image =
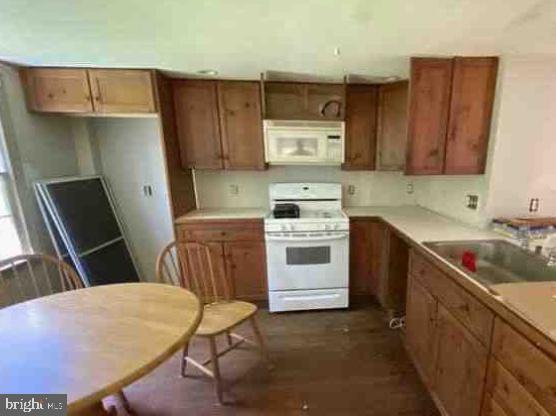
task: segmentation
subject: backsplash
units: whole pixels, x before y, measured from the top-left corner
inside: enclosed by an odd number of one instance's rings
[[[415,190],[415,203],[420,206],[437,212],[445,216],[459,220],[463,222],[481,227],[485,226],[488,220],[485,214],[485,206],[488,188],[488,178],[485,176],[421,176],[412,178]],[[470,194],[478,195],[478,206],[475,211],[466,207],[466,196]]]
[[[413,180],[405,176],[400,172],[387,172],[343,171],[336,167],[282,166],[284,167],[271,167],[267,170],[259,172],[247,171],[215,171],[201,170],[195,171],[195,175],[198,203],[199,208],[229,208],[252,207],[268,207],[268,184],[275,182],[338,182],[343,184],[344,206],[395,205],[406,205],[414,203],[414,194],[407,194],[407,184]],[[353,193],[349,192],[349,186],[353,186]]]

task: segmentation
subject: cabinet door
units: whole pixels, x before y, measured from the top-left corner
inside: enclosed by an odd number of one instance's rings
[[[174,82],[172,87],[174,96],[175,113],[182,168],[211,169],[223,169],[223,164],[219,125],[218,120],[218,107],[215,81],[204,81],[180,80]]]
[[[86,70],[76,69],[38,68],[26,68],[20,72],[26,92],[27,104],[30,110],[42,112],[78,113],[85,112],[92,112],[93,108],[88,79]]]
[[[156,112],[156,108],[153,90],[152,72],[147,70],[94,69],[88,71],[91,88],[93,94],[94,108],[95,112],[102,113],[152,113]]]
[[[420,283],[415,277],[410,275],[408,283],[406,307],[406,340],[408,348],[416,365],[426,384],[431,388],[434,377],[434,373],[436,340],[435,338],[437,311],[437,302],[433,297]]]
[[[221,133],[225,167],[229,169],[265,169],[262,124],[260,85],[256,82],[221,81],[218,85],[218,93]]]
[[[381,266],[382,254],[382,242],[384,239],[384,225],[377,220],[373,219],[351,219],[350,224],[350,274],[349,287],[350,295],[376,295],[378,289]]]
[[[483,58],[455,58],[452,87],[452,92],[446,150],[445,169],[445,174],[480,174],[484,173],[489,135],[498,63],[498,58],[491,57]]]
[[[437,317],[437,354],[434,384],[434,389],[446,413],[451,416],[475,416],[479,415],[487,367],[488,351],[464,326],[439,303]]]
[[[408,149],[406,163],[406,174],[443,174],[447,126],[450,99],[453,59],[425,58],[412,58],[411,65],[410,91],[408,121]]]
[[[350,170],[375,170],[376,143],[376,135],[378,92],[377,86],[371,85],[348,85],[346,91],[345,144],[345,162],[342,168]]]
[[[250,300],[258,300],[267,298],[267,283],[266,256],[265,245],[263,241],[244,241],[242,242],[230,242],[224,243],[226,260],[226,267],[228,279],[231,283],[232,287],[232,292],[235,298]]]
[[[405,164],[407,133],[408,81],[403,81],[390,84],[382,85],[379,88],[378,118],[377,133],[377,170],[390,171],[403,170]]]

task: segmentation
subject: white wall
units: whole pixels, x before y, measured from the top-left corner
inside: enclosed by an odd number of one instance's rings
[[[414,177],[413,181],[415,190],[415,203],[420,206],[437,212],[445,216],[470,224],[481,227],[485,225],[488,221],[485,212],[485,206],[488,196],[488,175],[481,175],[479,176],[434,176]],[[466,207],[466,197],[469,193],[479,197],[479,205],[477,210],[472,210]]]
[[[87,153],[83,152],[86,159],[82,164],[88,167],[96,165],[95,157],[98,161],[98,172],[104,175],[113,193],[118,213],[124,224],[124,230],[143,278],[154,280],[156,258],[162,247],[173,239],[173,228],[170,211],[169,198],[167,191],[162,148],[158,120],[153,118],[125,119],[108,118],[106,119],[91,119],[88,126],[91,137],[92,160],[87,160]],[[153,197],[146,197],[143,192],[143,185],[150,185],[153,190]],[[82,134],[86,135],[83,130],[79,130]]]
[[[403,205],[413,203],[413,195],[406,194],[406,186],[409,180],[399,172],[367,172],[343,171],[338,167],[290,167],[271,167],[267,170],[259,172],[247,171],[195,171],[195,178],[199,208],[230,207],[268,207],[268,184],[275,182],[338,182],[344,184],[344,206],[390,205]],[[350,196],[347,192],[348,185],[355,185],[355,194]],[[238,185],[239,193],[235,196],[231,192],[232,185]]]
[[[17,71],[10,67],[0,65],[0,75],[2,83],[0,101],[0,112],[5,133],[7,146],[15,178],[24,218],[29,232],[31,248],[36,251],[52,251],[53,249],[33,192],[32,184],[35,180],[77,175],[79,171],[74,143],[72,137],[72,120],[66,117],[40,115],[29,113],[25,107],[24,96]]]
[[[529,198],[541,198],[539,215],[556,215],[556,56],[531,56],[529,57],[509,57],[505,60],[500,111],[498,123],[496,146],[493,156],[487,212],[489,216],[523,215],[527,214]]]

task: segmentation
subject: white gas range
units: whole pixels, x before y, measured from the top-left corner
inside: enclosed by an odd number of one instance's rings
[[[342,193],[341,184],[329,183],[276,183],[269,186],[271,213],[264,221],[267,258],[269,298],[269,308],[271,312],[313,309],[344,308],[348,306],[349,225],[349,221],[342,209]],[[275,218],[280,215],[286,218]]]

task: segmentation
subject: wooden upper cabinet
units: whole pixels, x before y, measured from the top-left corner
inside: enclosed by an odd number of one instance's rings
[[[92,112],[93,108],[88,79],[87,74],[87,70],[83,69],[34,68],[24,68],[20,73],[26,92],[27,104],[30,110],[41,112],[79,113],[86,112]]]
[[[444,167],[445,148],[451,89],[453,60],[441,58],[411,58],[411,69],[408,130],[408,149],[406,163],[406,174],[443,174]]]
[[[344,119],[344,94],[345,90],[343,84],[314,83],[270,81],[264,83],[265,119],[284,120],[335,120],[340,121]]]
[[[153,88],[152,71],[148,70],[95,69],[88,70],[95,112],[102,113],[152,113],[156,112],[156,107]]]
[[[376,145],[377,109],[378,99],[378,87],[374,85],[347,85],[346,90],[345,145],[345,162],[342,167],[348,170],[375,170]]]
[[[224,163],[226,169],[265,169],[263,138],[260,84],[256,82],[226,81],[218,81],[218,97],[221,135]]]
[[[485,167],[497,72],[498,64],[498,59],[494,57],[476,58],[458,58],[454,58],[454,64],[452,86],[452,92],[446,150],[445,169],[445,174],[484,174]]]
[[[216,81],[176,80],[173,85],[176,124],[182,165],[184,169],[190,168],[205,169],[220,169],[224,167],[223,163],[218,116],[218,104],[216,88]]]
[[[376,170],[389,171],[403,170],[405,165],[407,134],[407,117],[408,95],[408,81],[402,81],[379,86],[378,107],[377,142],[377,161]]]
[[[434,384],[434,389],[444,409],[441,413],[452,416],[479,416],[488,360],[488,351],[442,304],[438,302],[436,336],[436,366]]]

